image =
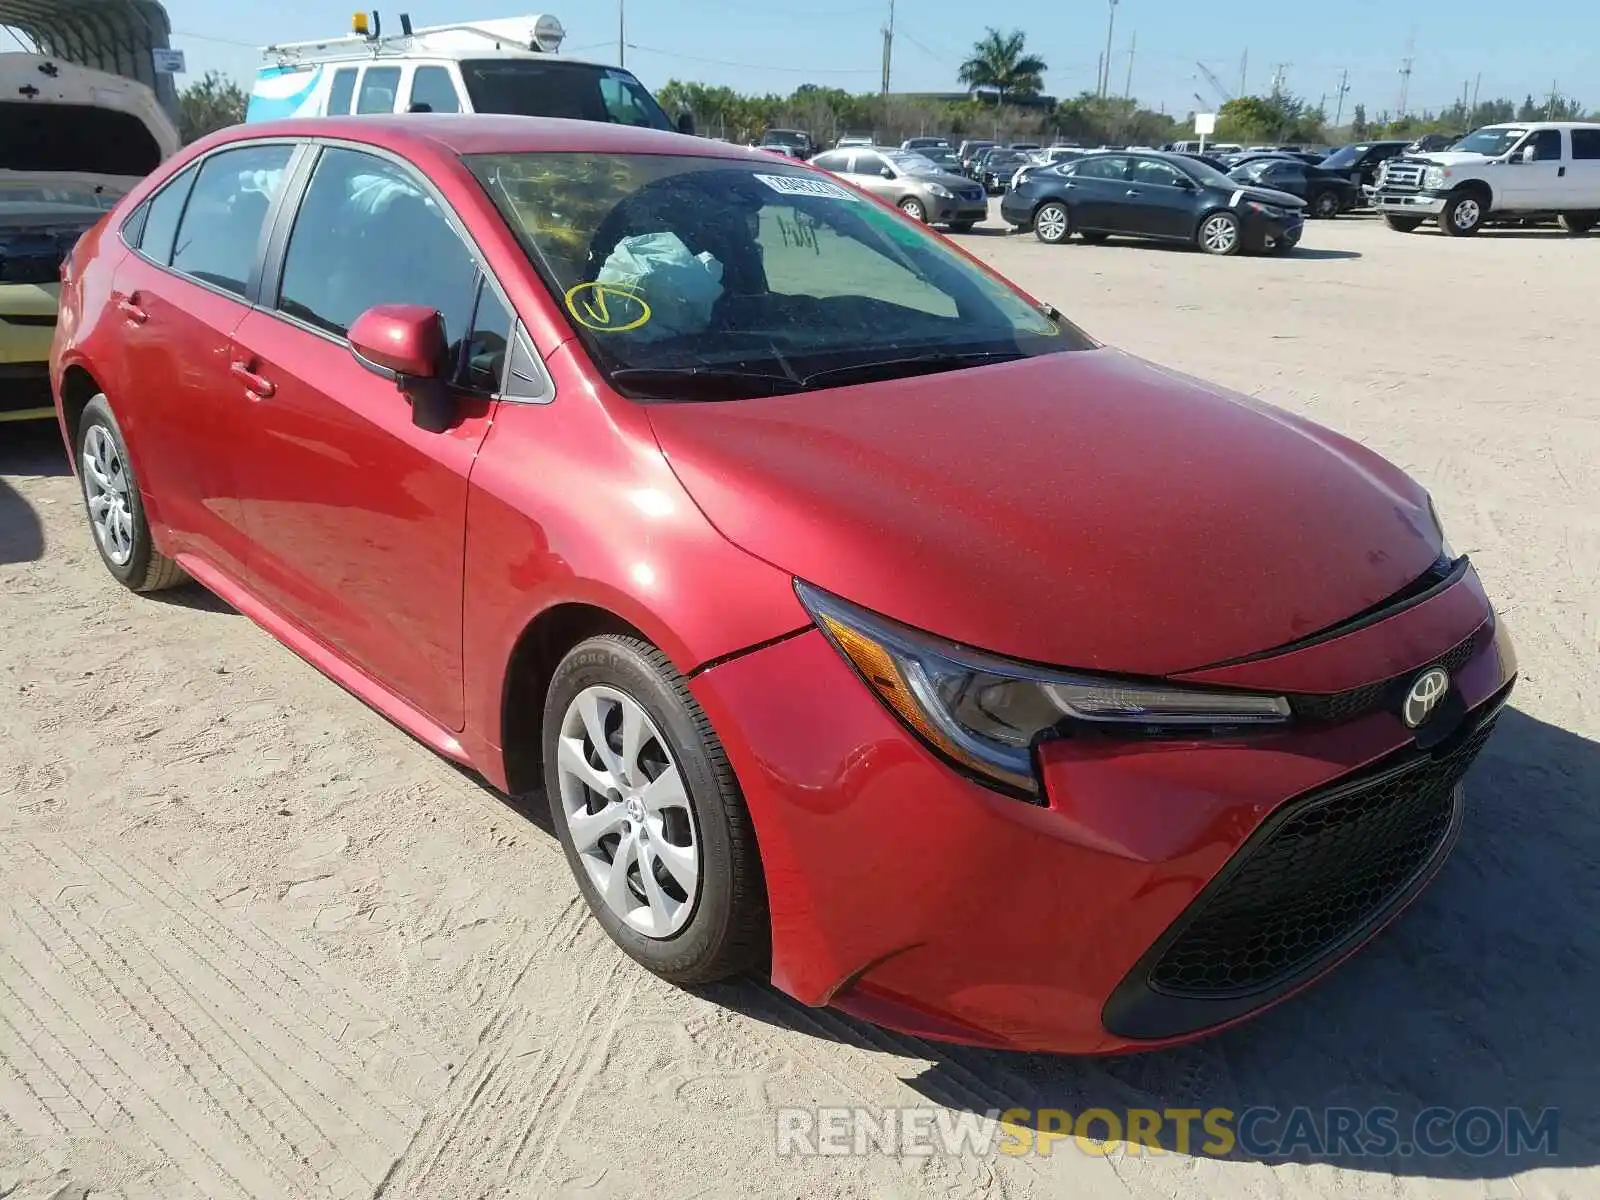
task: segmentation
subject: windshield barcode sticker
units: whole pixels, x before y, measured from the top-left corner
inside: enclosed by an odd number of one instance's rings
[[[845,188],[827,181],[800,176],[758,174],[754,176],[771,189],[782,194],[854,201],[859,198]]]

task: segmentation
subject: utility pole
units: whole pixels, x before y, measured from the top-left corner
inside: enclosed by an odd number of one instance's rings
[[[1285,62],[1277,64],[1272,78],[1270,94],[1275,97],[1281,94],[1286,82],[1286,70],[1292,64]]]
[[[1481,72],[1479,72],[1475,78],[1473,83],[1471,103],[1471,112],[1468,113],[1470,123],[1473,114],[1477,112],[1479,101],[1479,95],[1481,83]]]
[[[1333,124],[1336,129],[1341,126],[1343,102],[1349,89],[1348,78],[1348,69],[1342,69],[1339,84],[1337,91],[1336,114]]]
[[[1559,95],[1558,84],[1553,81],[1549,99],[1546,110],[1546,120],[1555,120],[1556,104]]]
[[[1402,80],[1398,108],[1398,117],[1403,118],[1407,115],[1409,88],[1409,82],[1413,70],[1414,58],[1414,44],[1415,36],[1414,31],[1408,39],[1406,51],[1399,72]]]
[[[894,33],[895,7],[894,0],[889,0],[887,22],[882,31],[883,41],[881,91],[886,105],[891,84],[892,46]],[[885,117],[887,117],[887,108],[885,108]]]
[[[1099,95],[1103,99],[1107,96],[1109,89],[1109,73],[1111,68],[1112,48],[1115,14],[1118,0],[1109,0],[1108,13],[1108,23],[1105,49],[1102,59],[1102,70],[1099,88]]]
[[[1243,96],[1247,94],[1246,88],[1248,59],[1248,47],[1243,52],[1241,59],[1240,70],[1240,81],[1238,95]]]
[[[625,6],[626,0],[618,0],[618,38],[617,63],[620,68],[624,65],[625,47]]]
[[[1128,61],[1124,95],[1124,100],[1131,99],[1131,87],[1136,47],[1137,35],[1135,31],[1130,40],[1130,47],[1128,53]]]

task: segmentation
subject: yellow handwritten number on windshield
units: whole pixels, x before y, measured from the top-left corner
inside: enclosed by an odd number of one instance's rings
[[[597,332],[620,333],[639,328],[651,319],[651,309],[639,293],[625,286],[586,281],[574,286],[565,292],[565,302],[569,312],[580,325]]]

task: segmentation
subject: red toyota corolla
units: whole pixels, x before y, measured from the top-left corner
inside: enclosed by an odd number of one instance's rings
[[[1298,989],[1353,951],[1426,886],[1456,838],[1463,778],[1513,685],[1515,656],[1470,563],[1449,549],[1425,491],[1367,449],[1288,414],[1104,347],[922,226],[803,165],[684,136],[575,122],[444,115],[297,121],[229,130],[192,146],[133,191],[69,256],[52,368],[61,420],[106,567],[137,592],[195,579],[430,746],[515,794],[544,787],[570,866],[595,916],[625,952],[671,981],[705,981],[760,965],[792,996],[925,1036],[1002,1047],[1098,1052],[1152,1047],[1231,1024]]]

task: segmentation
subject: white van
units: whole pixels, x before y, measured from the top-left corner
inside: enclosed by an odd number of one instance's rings
[[[673,123],[647,89],[628,71],[605,63],[556,55],[565,33],[556,17],[540,14],[413,29],[408,14],[400,14],[400,32],[384,35],[376,14],[357,13],[349,36],[267,46],[248,102],[246,122],[308,116],[418,112],[480,112],[581,119],[693,133],[688,113]]]
[[[98,222],[117,200],[181,146],[180,136],[152,89],[138,81],[33,53],[0,53],[0,422],[48,418],[54,415],[48,380],[48,360],[56,316],[61,262],[82,234]]]

